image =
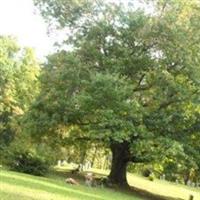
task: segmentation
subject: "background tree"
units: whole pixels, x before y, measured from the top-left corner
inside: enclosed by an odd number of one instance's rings
[[[37,80],[37,76],[39,75],[39,66],[35,58],[32,50],[27,48],[20,48],[14,38],[9,37],[5,36],[0,36],[0,149],[7,147],[14,138],[15,135],[21,131],[20,124],[19,120],[28,109],[32,101],[36,95],[39,91],[39,84]]]
[[[62,51],[50,56],[41,76],[41,93],[31,108],[28,118],[28,126],[34,136],[44,137],[51,136],[63,139],[63,135],[60,131],[62,126],[66,128],[65,137],[71,136],[71,127],[78,127],[82,134],[78,130],[76,134],[72,134],[76,139],[83,140],[100,141],[110,148],[113,156],[111,170],[109,177],[110,182],[119,185],[127,185],[126,174],[126,168],[128,163],[148,162],[154,160],[157,155],[162,154],[176,142],[187,149],[188,139],[199,134],[199,129],[194,132],[189,131],[197,121],[197,116],[199,112],[199,95],[200,55],[200,30],[198,22],[200,18],[200,6],[198,1],[194,0],[190,2],[185,0],[161,1],[149,1],[154,7],[154,13],[148,14],[140,10],[135,10],[133,6],[127,7],[122,4],[108,3],[104,1],[36,0],[36,4],[45,18],[52,21],[57,29],[70,30],[70,34],[66,38],[64,45],[68,44],[72,47],[70,51]],[[172,145],[165,145],[168,141]]]

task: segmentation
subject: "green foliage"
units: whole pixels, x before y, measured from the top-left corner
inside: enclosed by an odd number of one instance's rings
[[[14,139],[8,147],[3,149],[2,154],[2,162],[3,166],[10,168],[12,170],[26,173],[36,175],[45,175],[48,171],[50,165],[55,164],[55,153],[51,153],[54,152],[47,146],[49,145],[39,144],[39,145],[34,143],[29,136],[29,135],[20,133],[22,134],[19,135]]]
[[[26,151],[20,152],[21,151],[17,151],[15,152],[11,152],[13,153],[9,155],[9,160],[7,163],[10,169],[16,171],[30,174],[34,175],[38,175],[40,176],[44,175],[48,172],[49,166],[49,164],[46,159],[42,157],[35,153],[30,151]]]
[[[41,76],[41,86],[42,90],[36,101],[32,106],[27,117],[28,121],[27,126],[33,136],[57,138],[64,139],[59,130],[65,129],[65,138],[72,136],[77,139],[83,138],[93,141],[100,141],[108,146],[112,146],[113,153],[115,148],[122,147],[126,155],[121,156],[125,164],[129,161],[138,162],[152,162],[159,159],[163,161],[166,155],[170,157],[167,162],[171,159],[179,163],[190,154],[186,145],[193,143],[193,136],[199,141],[199,128],[198,124],[200,111],[199,106],[199,92],[200,84],[198,78],[200,74],[200,59],[199,55],[200,47],[200,30],[198,22],[200,18],[199,2],[195,0],[190,3],[186,1],[149,1],[154,8],[155,13],[151,15],[139,10],[135,11],[131,6],[129,10],[122,5],[100,1],[69,1],[73,4],[68,4],[68,0],[55,1],[37,0],[36,2],[46,19],[54,19],[59,28],[68,28],[73,32],[62,44],[69,44],[73,47],[71,52],[62,51],[50,56]],[[196,156],[199,150],[196,145],[192,145],[192,160],[197,164],[198,160]],[[77,127],[76,135],[72,127]]]
[[[142,171],[142,175],[145,177],[149,177],[151,174],[151,170],[148,168],[144,168]]]
[[[148,178],[150,181],[154,181],[155,177],[154,174],[150,174],[148,177]]]
[[[0,151],[4,148],[6,148],[14,138],[17,132],[20,132],[21,128],[19,123],[20,119],[27,110],[30,104],[34,99],[39,90],[39,86],[37,81],[37,77],[39,74],[39,67],[32,50],[27,48],[20,48],[12,37],[0,36]]]

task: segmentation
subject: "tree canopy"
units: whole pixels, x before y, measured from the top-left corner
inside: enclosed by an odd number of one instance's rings
[[[154,12],[149,14],[142,10],[136,10],[130,0],[129,7],[119,4],[105,1],[39,0],[34,1],[47,21],[49,20],[56,29],[63,29],[68,33],[60,51],[48,57],[48,61],[43,69],[41,77],[41,92],[32,106],[28,114],[29,122],[26,124],[33,136],[44,137],[50,136],[70,139],[100,141],[111,149],[113,157],[111,171],[109,178],[111,183],[123,185],[127,185],[126,174],[126,167],[128,163],[149,162],[156,158],[161,160],[160,155],[165,156],[173,146],[174,153],[182,153],[189,156],[200,167],[197,159],[200,150],[198,146],[200,130],[199,131],[200,109],[199,99],[200,85],[199,79],[200,73],[200,6],[199,1],[175,0],[168,1],[158,0],[147,2],[153,6]],[[70,50],[64,50],[66,45],[70,45]],[[197,142],[197,144],[187,147]]]
[[[0,151],[5,145],[7,146],[13,139],[15,135],[19,128],[18,123],[19,123],[18,119],[27,111],[34,98],[39,91],[39,84],[37,80],[37,76],[39,75],[39,66],[35,58],[32,50],[28,48],[20,48],[14,38],[5,36],[0,36]]]

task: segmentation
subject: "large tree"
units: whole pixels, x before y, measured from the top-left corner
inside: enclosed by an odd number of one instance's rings
[[[190,131],[196,122],[199,111],[199,85],[200,65],[200,29],[199,25],[200,15],[200,6],[198,1],[177,0],[165,1],[150,1],[153,12],[137,10],[131,2],[127,5],[104,1],[64,0],[35,0],[36,4],[47,21],[57,29],[61,29],[67,33],[62,46],[69,45],[68,51],[63,50],[50,56],[41,76],[42,91],[30,110],[30,117],[32,121],[28,123],[32,134],[40,137],[49,135],[62,138],[70,137],[81,140],[101,141],[111,149],[113,157],[111,171],[109,177],[110,182],[120,185],[127,185],[126,170],[128,162],[145,162],[154,159],[154,155],[164,154],[165,149],[178,142],[180,146],[185,145],[190,137],[198,135],[200,130]]]

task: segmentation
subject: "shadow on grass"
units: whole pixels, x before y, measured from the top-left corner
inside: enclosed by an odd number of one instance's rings
[[[176,198],[167,196],[157,195],[153,193],[149,192],[145,190],[130,186],[126,189],[123,189],[122,191],[128,194],[134,193],[132,194],[138,194],[139,196],[149,200],[184,200],[181,198]]]
[[[122,188],[124,189],[118,188],[109,188],[112,189],[115,191],[124,193],[129,195],[133,195],[136,197],[148,200],[184,200],[180,198],[173,198],[173,197],[157,195],[153,193],[134,187],[130,186],[127,188]],[[71,174],[71,172],[70,170],[56,169],[56,170],[52,172],[56,177],[61,177],[65,176],[68,177],[70,176],[76,179],[76,180],[80,180],[82,182],[84,181],[84,177],[85,173],[90,172],[91,172],[97,176],[106,177],[105,174],[95,172],[95,173],[92,171],[86,171],[83,173]]]
[[[129,187],[124,189],[118,188],[109,188],[112,189],[115,191],[119,192],[119,191],[125,194],[132,195],[133,195],[136,197],[148,200],[184,200],[180,198],[176,198],[167,196],[157,195],[153,193],[149,192],[145,190],[130,186]],[[106,177],[105,174],[97,172],[89,171],[85,171],[81,173],[73,174],[72,175],[71,170],[61,169],[57,169],[51,172],[51,174],[54,174],[57,178],[60,177],[62,178],[64,176],[68,177],[70,176],[81,182],[84,182],[84,176],[87,172],[91,172],[97,176]]]

